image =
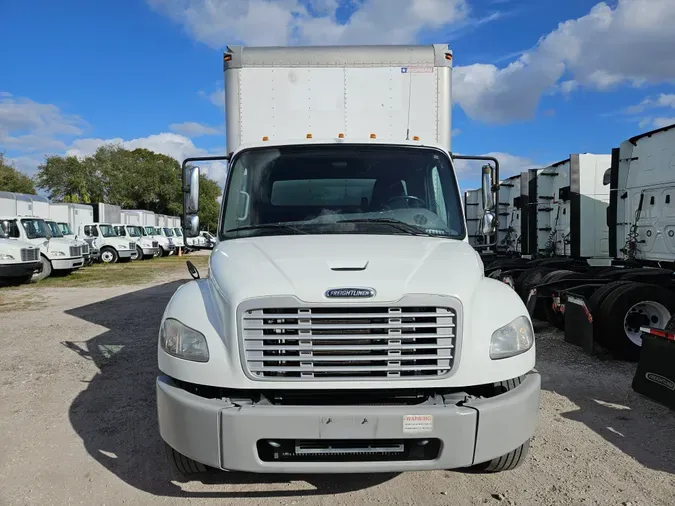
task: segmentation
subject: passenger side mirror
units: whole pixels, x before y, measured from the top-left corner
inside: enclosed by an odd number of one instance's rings
[[[184,210],[185,214],[196,214],[199,209],[199,176],[200,170],[198,166],[185,167],[183,189],[185,197],[184,198]]]
[[[493,235],[496,231],[496,227],[497,223],[496,216],[494,212],[489,210],[486,210],[483,215],[482,220],[482,234],[488,236]]]
[[[188,216],[184,220],[183,228],[184,228],[183,232],[186,237],[195,237],[199,236],[199,217],[197,214]]]

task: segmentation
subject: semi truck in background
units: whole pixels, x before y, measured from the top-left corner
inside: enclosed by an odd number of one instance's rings
[[[500,166],[495,158],[458,156],[451,152],[451,90],[452,54],[447,45],[417,46],[230,47],[224,52],[227,156],[184,160],[184,230],[191,238],[199,234],[199,168],[192,163],[218,159],[230,162],[216,241],[205,279],[189,264],[194,280],[182,285],[170,299],[159,326],[157,391],[158,427],[172,465],[181,473],[203,472],[209,468],[275,473],[344,473],[465,468],[494,472],[516,468],[525,459],[539,414],[540,376],[535,370],[534,332],[525,304],[511,288],[484,275],[480,257],[469,243],[454,165],[456,158],[490,161],[482,170],[481,231],[490,238],[496,231],[495,201]]]

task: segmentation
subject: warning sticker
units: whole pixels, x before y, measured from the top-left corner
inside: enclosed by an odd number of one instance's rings
[[[403,432],[409,433],[430,432],[433,430],[433,415],[404,415],[403,420]]]
[[[402,67],[401,69],[401,73],[433,73],[434,69],[434,67]]]

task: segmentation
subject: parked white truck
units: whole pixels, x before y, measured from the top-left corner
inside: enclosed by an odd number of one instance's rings
[[[93,246],[98,249],[100,253],[99,258],[102,263],[117,263],[118,261],[125,262],[131,261],[137,253],[135,241],[118,237],[111,223],[100,223],[95,223],[81,224],[78,230],[78,235],[87,237]]]
[[[34,274],[39,274],[42,268],[42,263],[40,259],[40,248],[27,242],[9,238],[9,233],[5,232],[5,228],[0,228],[0,286],[21,284],[29,282]]]
[[[113,228],[118,237],[130,242],[136,242],[136,253],[132,255],[132,259],[142,259],[151,258],[159,256],[160,247],[158,241],[154,240],[144,232],[146,231],[142,227],[137,225],[113,224]]]
[[[503,283],[484,277],[481,259],[468,240],[451,147],[451,53],[446,45],[231,48],[225,52],[227,147],[229,165],[218,231],[218,242],[209,259],[209,277],[200,280],[194,266],[189,265],[195,279],[179,287],[167,305],[159,328],[157,395],[159,429],[172,464],[183,473],[217,469],[275,473],[340,473],[443,469],[474,466],[485,471],[511,470],[525,459],[538,417],[541,378],[535,370],[534,332],[526,307],[516,293]],[[184,160],[185,234],[198,234],[199,168],[185,164],[206,158]],[[495,234],[494,192],[499,171],[496,159],[492,170],[483,169],[483,230],[488,237]]]
[[[95,261],[99,261],[99,251],[93,246],[92,241],[85,237],[76,235],[75,231],[79,229],[80,224],[92,223],[93,219],[93,206],[88,204],[70,203],[51,203],[49,210],[49,218],[56,223],[64,237],[75,241],[79,244],[87,244],[88,250],[89,258],[86,257],[87,253],[86,249],[83,249],[85,257],[85,265],[89,265]]]

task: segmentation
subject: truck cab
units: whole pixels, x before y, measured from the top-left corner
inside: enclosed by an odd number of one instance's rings
[[[172,237],[176,247],[185,248],[185,243],[182,230],[180,227],[171,227],[170,229],[172,233]]]
[[[78,236],[74,233],[70,224],[66,222],[57,222],[58,227],[65,238],[78,241]],[[81,241],[88,245],[89,249],[90,257],[90,264],[99,261],[99,253],[98,249],[93,246],[92,240],[88,238],[85,238]]]
[[[175,252],[176,247],[171,237],[167,237],[159,227],[150,226],[143,227],[146,234],[159,244],[161,256],[168,256]]]
[[[80,224],[78,231],[78,235],[86,237],[90,240],[92,245],[99,250],[99,258],[102,263],[117,263],[118,261],[125,262],[131,261],[133,256],[137,253],[135,241],[131,241],[117,236],[112,224],[95,222],[97,223]]]
[[[135,259],[141,259],[150,258],[158,256],[160,248],[158,242],[147,235],[143,227],[125,224],[114,224],[113,227],[117,235],[117,236],[136,243],[136,251],[132,258]]]
[[[56,222],[52,220],[45,220],[45,222],[49,228],[52,237],[70,240],[74,245],[82,247],[82,254],[84,261],[84,265],[87,266],[92,264],[94,260],[91,251],[90,245],[86,241],[78,240],[74,235],[70,236],[65,235],[61,226]]]
[[[30,243],[10,238],[2,227],[0,237],[0,286],[5,285],[17,285],[30,282],[33,275],[40,272],[42,268],[42,263],[40,259],[40,248]]]
[[[36,277],[37,281],[46,278],[54,271],[62,273],[68,273],[80,268],[84,265],[84,259],[82,255],[82,246],[75,245],[71,240],[53,236],[49,227],[44,219],[33,216],[9,216],[0,218],[0,224],[4,237],[30,243],[40,248],[40,260],[42,264],[42,269]]]

